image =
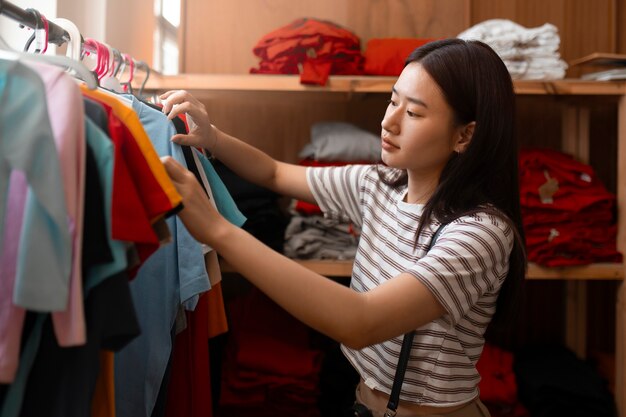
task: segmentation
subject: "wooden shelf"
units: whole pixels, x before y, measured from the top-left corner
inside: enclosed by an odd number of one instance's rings
[[[529,263],[527,277],[527,279],[536,280],[618,280],[620,281],[624,279],[624,266],[620,263],[601,263],[572,267],[546,267],[538,265],[534,263]]]
[[[292,75],[229,74],[186,74],[171,76],[165,76],[156,74],[148,80],[145,89],[151,91],[163,91],[177,89],[185,89],[191,91],[228,91],[279,92],[321,92],[366,93],[389,93],[397,77],[367,76],[331,76],[326,86],[313,86],[300,84],[298,76]],[[603,82],[574,79],[548,81],[514,81],[516,94],[523,95],[619,95],[626,94],[626,82]]]
[[[616,280],[620,281],[624,279],[624,269],[622,264],[616,263],[601,263],[582,266],[570,267],[544,267],[530,262],[528,269],[527,279],[534,280]],[[322,260],[297,260],[298,263],[313,271],[325,276],[334,277],[344,277],[349,278],[351,274],[353,261],[348,260],[344,261]],[[233,267],[221,260],[222,272],[234,272]]]

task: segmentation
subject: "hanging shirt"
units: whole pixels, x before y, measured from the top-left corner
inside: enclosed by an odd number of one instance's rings
[[[61,347],[56,343],[50,320],[46,320],[42,332],[40,345],[28,376],[21,413],[21,417],[34,416],[61,417],[90,417],[92,398],[99,372],[99,351],[105,349],[114,351],[121,348],[140,332],[135,315],[129,288],[129,281],[125,271],[103,281],[97,285],[89,285],[90,289],[85,295],[84,302],[87,334],[85,344],[71,349]],[[86,157],[88,175],[86,179],[87,192],[90,198],[86,203],[89,222],[83,227],[84,237],[83,260],[84,276],[89,277],[87,271],[95,264],[106,260],[106,234],[101,232],[99,225],[103,225],[106,216],[102,199],[102,189],[93,151],[88,146]]]
[[[181,304],[210,288],[208,276],[205,268],[201,244],[192,237],[180,219],[176,216],[176,231],[174,235],[177,251],[177,261],[180,283],[180,300]],[[171,156],[183,165],[187,166],[183,152],[180,146],[170,141],[171,137],[177,133],[174,126],[161,111],[152,108],[131,95],[123,95],[132,102],[132,106],[143,126],[158,156]]]
[[[214,198],[217,209],[221,215],[225,217],[230,223],[239,227],[243,226],[243,225],[247,219],[238,208],[235,202],[210,161],[203,155],[196,151],[194,151],[201,164],[207,179]]]
[[[174,326],[178,309],[181,304],[209,288],[209,282],[200,245],[189,233],[177,217],[171,217],[166,220],[176,244],[163,246],[143,264],[131,285],[131,290],[135,304],[142,334],[115,356],[115,382],[116,416],[121,417],[150,417],[155,406],[172,347],[171,331]],[[131,100],[136,117],[140,120],[155,153],[160,156],[170,155],[179,162],[184,164],[184,157],[180,147],[169,140],[176,132],[174,127],[164,114],[157,110],[150,108],[131,96],[125,96]]]
[[[113,239],[112,235],[111,212],[113,192],[114,149],[113,144],[103,131],[99,128],[87,117],[85,121],[86,135],[88,145],[93,151],[102,184],[103,193],[105,208],[105,212],[110,214],[105,217],[108,242],[111,251],[112,261],[104,264],[95,265],[90,268],[88,272],[89,278],[85,285],[84,291],[87,292],[92,286],[96,286],[105,279],[125,270],[127,265],[126,256],[126,244],[122,241]]]
[[[22,330],[25,314],[25,308],[14,305],[12,298],[14,287],[17,263],[18,251],[17,240],[22,226],[24,207],[26,202],[27,180],[23,172],[15,170],[11,173],[10,184],[10,190],[6,215],[8,220],[4,228],[3,242],[8,242],[4,247],[0,257],[0,383],[11,383],[15,376],[18,366]]]
[[[68,302],[61,312],[54,312],[53,319],[55,332],[60,346],[77,346],[86,342],[82,284],[83,280],[81,267],[82,253],[83,214],[85,179],[85,159],[84,114],[83,100],[75,80],[58,67],[33,62],[29,64],[41,77],[45,85],[49,116],[61,165],[61,171],[64,187],[63,187],[73,245],[72,271],[70,281],[70,294]],[[16,293],[16,302],[26,305],[28,300],[37,300],[40,296],[46,297],[35,281],[31,287],[22,284],[20,293]],[[21,254],[29,259],[32,253]],[[30,303],[30,308],[40,310],[36,306]],[[28,274],[27,270],[23,273]]]
[[[36,287],[40,296],[37,300],[26,300],[24,307],[31,307],[31,302],[38,308],[50,310],[64,310],[68,304],[69,281],[72,265],[72,240],[67,220],[68,212],[63,194],[62,175],[46,104],[45,87],[37,74],[17,61],[0,60],[0,154],[0,219],[4,219],[8,181],[11,170],[18,169],[25,173],[29,187],[20,238],[9,242],[0,242],[0,248],[7,244],[19,244],[19,257],[16,275],[29,277],[28,289]],[[18,279],[15,283],[16,294],[22,294],[22,282]],[[0,222],[0,233],[3,227]],[[37,257],[34,263],[32,256]]]
[[[151,220],[163,215],[172,208],[170,203],[153,174],[135,140],[128,129],[115,114],[112,107],[95,99],[100,104],[107,114],[109,124],[110,138],[114,145],[114,155],[113,194],[111,211],[112,231],[112,238],[134,243],[137,251],[139,263],[145,260],[159,248],[159,239],[152,227]]]
[[[151,170],[170,202],[171,210],[179,206],[182,201],[182,197],[177,192],[157,154],[141,122],[131,106],[124,103],[120,97],[112,95],[103,91],[93,91],[83,87],[83,94],[111,107],[113,111],[129,130],[134,138]],[[158,193],[150,198],[158,199]]]

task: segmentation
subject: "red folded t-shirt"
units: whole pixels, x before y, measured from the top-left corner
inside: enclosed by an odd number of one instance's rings
[[[364,68],[364,73],[368,75],[376,75],[399,76],[405,66],[405,61],[410,53],[417,48],[435,39],[411,38],[375,38],[369,40],[366,46]]]

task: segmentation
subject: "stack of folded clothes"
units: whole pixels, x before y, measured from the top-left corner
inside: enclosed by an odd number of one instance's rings
[[[333,219],[325,218],[317,205],[295,200],[292,212],[293,216],[285,231],[284,254],[292,258],[299,259],[353,259],[356,253],[359,231],[354,225]],[[376,163],[380,160],[381,146],[379,137],[372,133],[345,122],[319,122],[312,126],[310,143],[305,146],[299,155],[302,159],[300,164],[307,166],[338,166],[350,164]]]
[[[564,78],[567,65],[561,58],[559,53],[560,39],[557,27],[549,23],[535,28],[526,28],[512,21],[503,19],[492,19],[480,23],[470,28],[458,35],[459,38],[479,40],[491,46],[502,59],[507,67],[513,79],[540,80],[560,79]]]
[[[526,236],[528,260],[547,266],[556,266],[579,265],[600,262],[621,262],[622,256],[616,249],[615,195],[609,192],[599,180],[590,166],[579,162],[570,156],[557,151],[545,150],[523,150],[520,154],[520,186],[522,215]]]

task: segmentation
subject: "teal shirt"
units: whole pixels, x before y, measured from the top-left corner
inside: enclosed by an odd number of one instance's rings
[[[112,206],[113,186],[114,146],[112,142],[102,130],[93,122],[89,118],[85,118],[86,138],[87,144],[91,149],[95,157],[100,178],[101,186],[104,195],[105,213],[109,213],[105,217],[108,241],[113,260],[110,263],[94,265],[87,271],[87,277],[85,277],[84,294],[88,294],[89,290],[105,280],[105,279],[125,270],[127,266],[126,249],[126,244],[122,241],[116,240],[112,238],[112,220],[110,215]]]

